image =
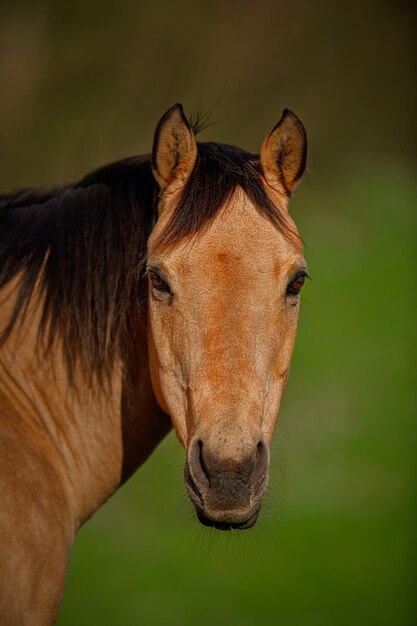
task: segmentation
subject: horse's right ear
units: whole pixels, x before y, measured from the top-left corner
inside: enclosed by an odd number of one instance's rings
[[[152,165],[153,173],[162,190],[172,185],[175,189],[182,185],[187,179],[191,173],[197,157],[197,145],[193,132],[185,115],[181,104],[176,104],[168,110],[158,123],[155,133],[152,154]]]
[[[280,120],[263,142],[261,153],[261,163],[264,175],[270,185],[280,191],[286,196],[290,196],[293,190],[301,179],[305,171],[307,150],[307,139],[304,126],[295,114],[289,110],[285,109]]]

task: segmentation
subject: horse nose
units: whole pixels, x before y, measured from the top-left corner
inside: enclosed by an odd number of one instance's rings
[[[230,458],[231,457],[222,458],[220,450],[215,455],[201,439],[195,439],[189,447],[186,469],[186,477],[196,489],[197,493],[201,496],[208,490],[219,488],[227,482],[231,481],[256,488],[264,479],[268,468],[269,458],[269,448],[262,440],[258,442],[251,454],[247,455],[242,459]]]

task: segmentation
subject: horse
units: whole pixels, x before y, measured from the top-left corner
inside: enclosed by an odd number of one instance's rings
[[[308,274],[301,238],[288,210],[290,196],[306,170],[306,131],[297,116],[287,109],[262,144],[260,155],[229,145],[196,141],[197,130],[178,103],[167,111],[157,125],[151,155],[132,157],[100,168],[74,184],[38,189],[28,188],[0,196],[0,502],[0,613],[3,626],[45,626],[55,622],[63,591],[68,559],[76,531],[144,462],[172,427],[186,452],[184,483],[200,523],[220,530],[247,529],[255,525],[268,484],[269,448],[287,380],[296,333],[301,289]]]

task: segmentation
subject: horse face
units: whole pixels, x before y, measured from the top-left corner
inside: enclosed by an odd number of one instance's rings
[[[148,243],[149,311],[149,348],[152,382],[158,402],[171,417],[178,437],[186,450],[185,484],[201,522],[221,529],[248,528],[255,523],[268,482],[269,448],[288,374],[296,333],[299,304],[299,291],[307,271],[299,237],[286,238],[262,215],[239,186],[203,232],[169,247],[161,247],[156,244],[171,218],[182,185],[174,184],[165,189],[161,202],[159,219]],[[291,221],[293,234],[297,230]]]

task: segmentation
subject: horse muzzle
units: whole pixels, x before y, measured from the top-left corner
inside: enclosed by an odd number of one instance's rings
[[[188,449],[184,475],[186,487],[191,500],[196,508],[197,516],[202,524],[213,527],[220,530],[247,529],[253,526],[258,518],[263,497],[267,488],[268,482],[269,448],[262,440],[258,442],[252,454],[241,460],[226,458],[222,459],[210,452],[201,439],[194,439]]]

